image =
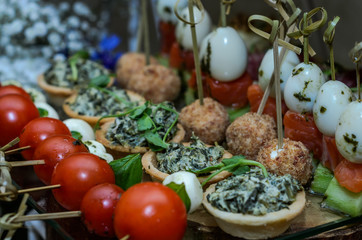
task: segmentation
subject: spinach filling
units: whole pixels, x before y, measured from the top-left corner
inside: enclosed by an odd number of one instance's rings
[[[101,65],[95,62],[86,59],[80,58],[72,58],[75,59],[72,63],[70,60],[59,60],[55,61],[51,68],[46,71],[44,75],[45,79],[48,84],[60,87],[72,88],[78,86],[84,86],[88,85],[89,81],[94,78],[98,77],[102,75],[109,75],[109,71]]]
[[[147,102],[143,105],[135,108],[129,111],[128,114],[122,114],[117,117],[106,133],[106,137],[112,144],[116,144],[124,146],[139,147],[148,147],[152,144],[158,146],[164,146],[166,142],[173,138],[177,130],[176,123],[178,118],[178,114],[174,106],[171,102],[165,102],[155,105]]]
[[[194,171],[203,169],[217,164],[219,159],[224,155],[224,149],[220,146],[208,147],[200,140],[196,136],[192,136],[190,146],[185,146],[181,144],[177,143],[171,143],[168,149],[163,153],[157,153],[156,157],[158,164],[158,169],[163,172],[170,174],[180,171]]]
[[[114,87],[107,89],[100,88],[96,87],[91,87],[87,88],[83,88],[79,90],[76,100],[71,104],[69,105],[72,110],[80,115],[93,116],[102,116],[110,114],[114,115],[122,112],[133,107],[137,106],[137,102],[131,102],[130,98],[127,93],[127,92],[122,89],[117,89]]]
[[[268,213],[277,211],[286,208],[295,201],[295,197],[302,188],[298,181],[293,178],[289,174],[282,176],[276,176],[271,174],[270,173],[266,179],[259,168],[253,168],[247,173],[239,175],[234,175],[217,183],[215,192],[207,195],[207,199],[211,204],[213,206],[220,210],[234,213],[238,213],[256,215],[264,215]]]

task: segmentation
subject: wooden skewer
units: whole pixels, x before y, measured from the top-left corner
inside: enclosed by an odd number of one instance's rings
[[[18,161],[8,162],[11,166],[12,167],[29,166],[37,165],[41,165],[45,164],[45,161],[43,160],[28,160],[26,161]]]
[[[67,212],[49,213],[42,214],[30,215],[20,216],[14,219],[13,222],[17,223],[18,222],[30,221],[39,220],[43,220],[56,219],[65,218],[80,217],[82,213],[81,211],[69,211]]]
[[[20,194],[32,192],[37,191],[44,190],[53,189],[61,187],[61,185],[59,184],[55,184],[57,185],[52,185],[39,187],[24,189],[18,190],[17,193]],[[13,194],[15,193],[10,192],[6,192],[4,193],[0,193],[0,197],[8,196]]]
[[[14,153],[20,151],[21,151],[31,148],[31,146],[23,146],[25,147],[21,147],[14,149],[3,152],[6,154],[9,154]]]

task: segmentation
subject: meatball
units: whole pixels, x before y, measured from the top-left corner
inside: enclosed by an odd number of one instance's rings
[[[257,161],[263,164],[269,172],[278,175],[282,175],[289,174],[296,179],[302,184],[304,185],[308,182],[312,175],[312,159],[309,153],[309,151],[302,142],[291,140],[286,137],[283,141],[283,148],[278,150],[278,140],[274,139],[268,142],[259,152],[257,157]]]
[[[130,52],[122,55],[119,59],[117,63],[116,69],[117,81],[120,85],[123,88],[127,88],[128,83],[132,75],[142,70],[145,65],[146,60],[145,59],[145,54],[141,53]],[[153,64],[157,64],[158,62],[155,58],[151,57],[150,59],[150,63]]]
[[[268,142],[273,139],[277,137],[276,126],[274,119],[268,115],[265,114],[261,115],[253,112],[249,112],[239,117],[232,122],[226,131],[226,139],[228,148],[231,153],[235,155],[243,155],[249,159],[255,160],[257,156],[260,149]]]
[[[144,67],[141,71],[132,75],[128,83],[128,89],[132,90],[144,96],[148,100],[150,100],[154,103],[160,103],[164,101],[171,101],[177,98],[179,94],[181,87],[181,81],[179,77],[175,73],[173,70],[161,65],[149,65]]]
[[[204,142],[208,144],[213,144],[216,142],[222,142],[225,138],[225,131],[229,123],[229,119],[228,114],[225,109],[221,104],[214,100],[210,98],[204,98],[204,105],[200,105],[200,101],[198,100],[187,106],[182,109],[179,116],[179,122],[182,124],[186,131],[187,137],[191,136],[192,132],[197,136]]]

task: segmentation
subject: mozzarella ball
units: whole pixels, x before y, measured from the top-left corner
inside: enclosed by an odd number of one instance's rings
[[[284,99],[287,106],[290,110],[301,113],[311,112],[320,87],[325,83],[325,79],[323,73],[317,65],[311,62],[309,64],[303,63],[298,64],[292,71],[292,75],[290,76],[285,85],[284,94]]]
[[[193,212],[194,211],[201,205],[203,197],[203,190],[201,185],[196,175],[190,172],[182,171],[180,171],[172,174],[166,177],[163,182],[163,185],[167,185],[173,182],[179,185],[184,184],[186,192],[190,200],[190,208],[188,212],[189,213]]]
[[[319,90],[316,100],[313,107],[313,112],[314,120],[320,132],[327,136],[334,136],[339,119],[341,114],[345,109],[348,104],[352,101],[352,91],[343,83],[339,81],[329,81],[324,83]]]
[[[157,3],[157,11],[158,15],[162,21],[166,22],[170,22],[174,24],[176,24],[178,20],[174,12],[174,7],[177,1],[178,0],[158,0]],[[179,12],[184,8],[187,6],[187,0],[180,0],[177,6],[177,12]]]
[[[82,136],[81,140],[84,141],[93,140],[95,139],[95,135],[92,127],[85,121],[81,119],[77,119],[71,118],[63,121],[64,123],[68,128],[71,132],[77,132]]]
[[[88,148],[89,152],[107,161],[108,163],[114,160],[113,156],[110,154],[106,152],[106,148],[99,142],[95,140],[88,140],[83,142]]]
[[[211,74],[214,79],[224,82],[232,81],[241,76],[245,71],[247,64],[247,50],[244,42],[236,30],[230,27],[219,27],[214,31],[207,35],[202,42],[200,49],[200,57],[203,68],[203,70]]]
[[[199,22],[195,28],[196,32],[197,40],[198,47],[201,43],[204,38],[211,30],[212,23],[209,15],[204,9],[204,17],[201,22],[198,21],[200,21],[202,17],[202,13],[195,5],[193,8],[195,23]],[[193,45],[190,25],[185,23],[180,20],[179,20],[176,26],[175,32],[176,38],[178,42],[184,49],[191,50],[193,49]],[[184,19],[188,21],[190,21],[189,12],[188,6],[181,11],[180,16]]]
[[[46,96],[40,91],[37,89],[30,87],[24,87],[24,89],[31,97],[34,103],[35,102],[47,102],[46,100]]]
[[[272,77],[274,70],[274,58],[273,49],[269,49],[264,56],[259,68],[258,73],[258,82],[263,91],[265,91]],[[296,65],[300,63],[299,59],[296,53],[287,50],[286,54],[284,57],[283,61],[280,65],[280,83],[281,95],[283,98],[285,84],[291,74],[293,69]],[[270,96],[275,97],[275,86],[274,84],[270,92]],[[278,50],[279,54],[281,53],[282,47],[279,47]]]
[[[348,160],[355,163],[362,163],[362,127],[361,129],[362,121],[362,102],[354,101],[347,105],[345,111],[341,114],[338,125],[336,129],[335,139],[337,147],[342,156]]]
[[[51,106],[45,102],[34,102],[35,105],[41,114],[42,117],[48,117],[52,118],[59,119],[59,116],[56,110]]]

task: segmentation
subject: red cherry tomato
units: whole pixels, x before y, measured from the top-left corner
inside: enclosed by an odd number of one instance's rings
[[[211,76],[207,76],[206,81],[210,96],[218,101],[222,104],[227,106],[231,106],[236,108],[240,108],[246,106],[248,102],[247,95],[248,86],[252,85],[253,81],[246,71],[242,76],[232,81],[228,82],[224,82],[213,79]]]
[[[188,50],[183,50],[177,42],[174,42],[171,47],[170,51],[170,55],[169,62],[170,66],[177,69],[185,69],[190,70],[194,69],[195,66],[194,61],[194,56],[192,51]]]
[[[18,94],[9,94],[0,97],[0,147],[6,144],[15,138],[19,136],[22,130],[27,123],[34,119],[39,117],[39,112],[33,102],[26,97]]]
[[[46,163],[42,165],[34,165],[33,167],[35,172],[38,177],[44,184],[48,185],[50,184],[52,175],[54,168],[58,162],[65,158],[74,153],[81,152],[89,152],[87,148],[84,144],[72,137],[68,135],[55,135],[47,138],[43,141],[39,143],[34,152],[33,158],[37,160],[43,159]]]
[[[164,240],[182,239],[187,225],[187,215],[185,206],[180,197],[171,189],[159,183],[153,182],[144,182],[133,186],[124,192],[116,206],[114,218],[114,227],[118,240],[128,235],[133,240],[139,240],[143,239],[156,240],[166,239]]]
[[[353,163],[345,159],[339,163],[336,168],[334,172],[336,178],[340,185],[353,192],[358,193],[362,191],[362,164]]]
[[[81,203],[83,197],[88,190],[94,186],[103,183],[110,183],[115,184],[115,177],[112,169],[106,161],[93,154],[87,153],[75,153],[59,162],[54,169],[51,181],[51,185],[60,184],[62,187],[52,190],[54,196],[58,203],[68,210],[79,210]]]
[[[114,237],[115,235],[113,224],[113,217],[115,208],[118,201],[124,191],[118,185],[107,183],[103,183],[105,184],[100,184],[93,187],[87,191],[82,200],[80,209],[82,213],[82,218],[83,222],[86,226],[89,231],[103,237]]]
[[[22,88],[14,85],[9,85],[1,87],[0,88],[0,96],[3,96],[9,94],[19,94],[24,96],[31,100],[32,100],[31,96]]]
[[[313,115],[309,113],[303,114],[298,113],[288,110],[283,119],[284,126],[285,132],[285,137],[297,141],[301,141],[309,150],[313,152],[314,156],[318,159],[321,159],[322,153],[322,139],[323,135],[318,129],[314,121]]]
[[[258,109],[264,94],[263,90],[261,88],[258,84],[254,84],[250,86],[249,85],[247,92],[247,96],[250,106],[250,111],[255,112],[257,112]],[[274,118],[275,121],[277,121],[276,108],[276,102],[275,98],[269,97],[268,96],[263,112],[265,114],[267,114]],[[284,115],[288,110],[288,109],[283,99],[282,102],[282,114]]]
[[[22,130],[19,137],[20,139],[19,146],[21,147],[30,146],[30,148],[26,150],[22,151],[22,156],[26,159],[33,159],[34,151],[36,147],[40,144],[40,142],[53,135],[62,134],[71,136],[71,133],[66,125],[61,121],[57,119],[46,117],[42,117],[33,120],[28,123]]]
[[[161,53],[164,54],[168,55],[170,52],[171,47],[174,42],[176,41],[175,32],[175,25],[169,22],[165,22],[161,20],[159,23],[159,27],[161,38]]]

